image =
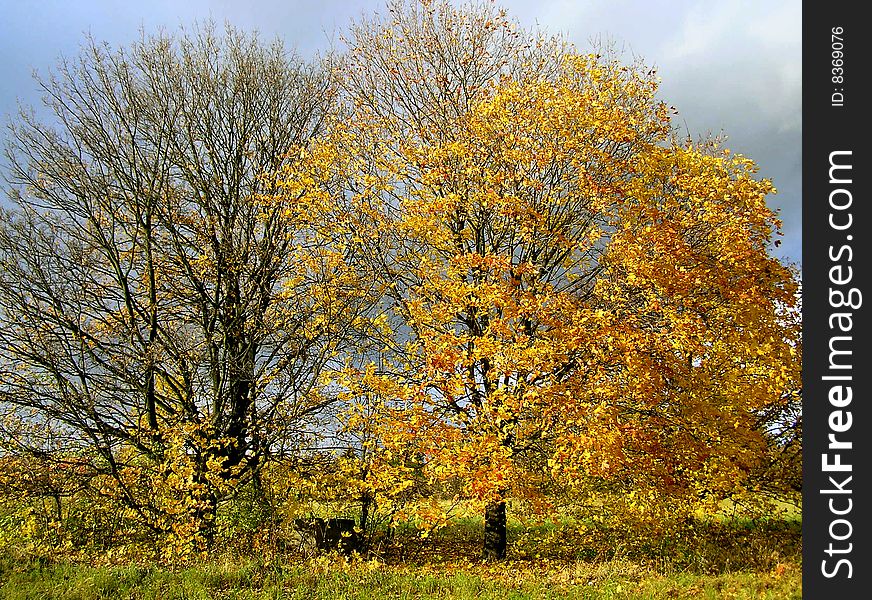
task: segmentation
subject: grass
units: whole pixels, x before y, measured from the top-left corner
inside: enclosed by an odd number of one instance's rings
[[[141,600],[176,599],[262,599],[361,600],[434,598],[501,600],[550,599],[629,600],[699,598],[754,599],[779,599],[802,598],[799,565],[784,565],[767,573],[736,572],[702,576],[686,572],[661,575],[636,563],[620,560],[599,563],[551,564],[507,562],[496,565],[481,564],[393,566],[371,561],[346,562],[342,559],[321,559],[302,562],[270,563],[217,561],[187,569],[175,571],[139,566],[90,567],[67,564],[38,565],[31,564],[6,565],[1,573],[0,598],[20,600],[31,599],[87,600],[118,598]]]
[[[480,523],[462,520],[424,541],[410,531],[383,542],[369,559],[323,556],[306,559],[285,554],[254,560],[251,553],[217,556],[190,567],[173,569],[149,565],[126,564],[97,566],[61,560],[39,560],[22,556],[0,558],[0,599],[61,599],[65,600],[130,599],[255,599],[358,600],[437,598],[464,600],[580,599],[591,600],[754,599],[775,600],[801,598],[801,537],[799,521],[758,521],[696,522],[683,531],[675,531],[655,542],[634,540],[631,533],[596,529],[582,530],[550,523],[535,527],[512,527],[509,560],[490,564],[479,560]]]

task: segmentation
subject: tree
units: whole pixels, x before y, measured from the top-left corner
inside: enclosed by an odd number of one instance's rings
[[[5,212],[0,238],[0,369],[0,403],[33,425],[28,435],[5,440],[14,450],[45,458],[72,452],[90,458],[95,493],[112,494],[156,531],[174,530],[207,545],[218,502],[255,476],[278,447],[298,445],[329,398],[318,392],[318,374],[348,340],[347,333],[359,307],[352,285],[323,240],[315,237],[304,206],[270,205],[275,182],[268,177],[289,160],[289,154],[318,135],[335,96],[328,62],[311,66],[287,54],[280,42],[266,45],[229,27],[222,37],[209,25],[191,35],[146,37],[129,48],[115,51],[89,40],[77,60],[61,62],[56,74],[40,81],[51,122],[25,112],[10,126],[7,153],[14,211]]]
[[[558,42],[533,34],[519,35],[504,15],[482,6],[455,10],[446,3],[392,4],[391,21],[364,24],[353,30],[351,60],[343,84],[349,111],[288,175],[287,188],[295,195],[334,198],[330,224],[355,245],[379,280],[386,305],[386,361],[350,373],[340,382],[352,397],[382,398],[380,441],[384,468],[395,478],[422,472],[432,482],[461,482],[459,495],[485,504],[484,555],[501,559],[506,553],[506,498],[531,496],[555,482],[589,493],[615,493],[616,502],[637,513],[691,513],[698,504],[741,492],[765,454],[761,415],[782,405],[798,379],[797,330],[787,327],[778,310],[794,304],[793,274],[766,253],[779,224],[764,202],[772,184],[754,179],[755,165],[711,142],[689,143],[673,136],[668,108],[658,98],[654,72],[598,55],[576,55]]]

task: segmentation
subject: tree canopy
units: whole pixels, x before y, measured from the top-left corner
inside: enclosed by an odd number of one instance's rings
[[[93,43],[42,83],[53,124],[24,113],[9,129],[7,178],[16,208],[5,213],[0,235],[0,402],[8,408],[2,448],[16,456],[79,468],[75,489],[123,506],[138,523],[196,548],[209,547],[219,506],[290,456],[297,486],[339,480],[362,505],[361,526],[377,501],[400,502],[414,494],[444,501],[418,506],[426,524],[443,522],[459,502],[473,502],[485,513],[485,555],[505,557],[507,501],[525,502],[543,515],[565,500],[651,524],[692,515],[702,506],[798,489],[800,331],[796,274],[767,253],[781,226],[765,200],[775,190],[750,159],[731,153],[718,141],[677,136],[671,108],[659,98],[657,74],[640,62],[625,63],[605,48],[587,54],[539,31],[524,31],[496,7],[413,1],[392,3],[387,17],[361,20],[349,30],[346,55],[310,65],[229,27],[221,37],[209,26],[191,35],[149,37],[119,52]],[[300,460],[329,455],[312,474]],[[325,438],[335,439],[339,454],[330,454]]]

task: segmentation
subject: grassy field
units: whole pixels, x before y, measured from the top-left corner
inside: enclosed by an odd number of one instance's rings
[[[43,599],[88,600],[102,598],[159,599],[353,599],[357,600],[435,598],[520,600],[525,599],[666,599],[689,598],[772,599],[801,598],[800,573],[798,564],[784,565],[767,573],[737,572],[709,576],[683,572],[662,575],[636,563],[622,560],[564,565],[508,562],[497,565],[480,564],[393,566],[374,561],[351,563],[338,559],[281,564],[217,562],[177,571],[138,566],[122,566],[97,568],[65,564],[47,565],[7,565],[0,574],[0,597],[11,599]]]
[[[187,567],[174,569],[152,565],[116,564],[91,565],[67,560],[46,561],[22,556],[0,558],[0,599],[41,599],[90,600],[110,598],[151,599],[358,599],[362,600],[423,598],[519,600],[524,599],[716,599],[801,599],[801,545],[799,521],[747,522],[698,524],[653,543],[634,543],[632,535],[613,531],[573,532],[553,525],[514,531],[509,560],[488,564],[477,559],[479,532],[476,522],[460,522],[425,541],[410,534],[380,544],[370,557],[321,556],[307,559],[290,555],[276,555],[256,560],[226,553]]]

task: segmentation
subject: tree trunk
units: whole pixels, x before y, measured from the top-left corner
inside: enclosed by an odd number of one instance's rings
[[[211,550],[214,541],[215,529],[215,518],[217,506],[217,497],[212,491],[191,494],[190,499],[195,505],[189,509],[189,514],[196,529],[193,537],[191,541],[194,550],[199,552]]]
[[[484,558],[488,560],[500,560],[505,558],[507,545],[506,532],[507,527],[506,510],[506,505],[505,501],[498,501],[487,504],[485,511],[484,538]]]
[[[361,505],[360,528],[365,535],[368,524],[371,505],[373,504],[373,500],[372,496],[369,492],[365,492],[361,498]]]

